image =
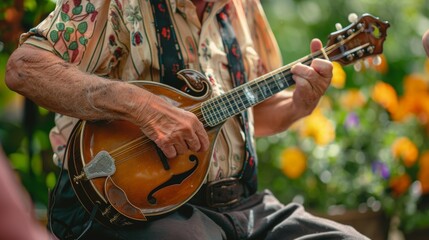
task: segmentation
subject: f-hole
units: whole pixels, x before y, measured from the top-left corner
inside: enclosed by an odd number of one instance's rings
[[[157,187],[152,190],[148,195],[147,200],[151,205],[155,205],[157,203],[157,199],[153,196],[156,192],[166,187],[177,184],[181,184],[186,178],[194,173],[198,166],[199,162],[199,161],[198,157],[194,155],[190,155],[189,157],[189,161],[194,162],[195,162],[194,166],[192,168],[185,172],[171,176],[171,178]]]

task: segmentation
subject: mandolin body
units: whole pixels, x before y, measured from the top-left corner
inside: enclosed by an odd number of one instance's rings
[[[119,120],[115,121],[79,121],[71,134],[66,154],[71,183],[80,201],[90,214],[96,207],[95,218],[104,224],[124,226],[147,221],[173,211],[185,203],[194,196],[206,179],[214,146],[220,127],[207,128],[210,144],[209,150],[204,152],[195,152],[189,151],[184,154],[168,160],[155,143],[146,138],[138,126],[126,121]],[[190,70],[180,73],[196,87],[202,87],[200,91],[205,91],[202,97],[194,97],[162,84],[144,81],[137,81],[133,83],[161,97],[177,107],[187,110],[198,109],[201,102],[207,99],[211,93],[209,85],[200,74]],[[202,86],[200,81],[204,81]]]

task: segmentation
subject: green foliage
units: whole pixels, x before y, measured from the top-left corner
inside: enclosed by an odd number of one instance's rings
[[[2,39],[10,39],[9,35],[10,31],[0,31],[0,142],[12,165],[20,177],[22,183],[29,193],[35,203],[46,206],[48,202],[48,189],[53,187],[56,180],[55,173],[58,169],[52,165],[52,152],[48,138],[49,129],[53,126],[53,114],[48,112],[44,109],[38,108],[33,105],[33,111],[24,120],[24,100],[22,97],[8,89],[4,82],[5,70],[8,57],[17,46],[18,40],[6,41]],[[55,5],[54,1],[48,0],[26,0],[24,3],[24,11],[22,20],[20,26],[23,31],[27,31],[41,21],[48,13],[54,9]],[[5,21],[8,10],[13,9],[15,2],[7,0],[0,3],[0,21]]]
[[[429,201],[414,191],[418,188],[417,174],[419,170],[417,163],[411,167],[404,167],[402,162],[392,156],[391,146],[398,137],[409,137],[417,147],[420,152],[429,149],[426,132],[423,125],[416,118],[401,122],[395,122],[383,107],[371,100],[371,92],[376,82],[381,81],[391,84],[399,95],[404,94],[403,81],[404,77],[413,73],[422,73],[426,57],[420,40],[424,32],[429,29],[429,19],[425,14],[429,9],[429,3],[423,0],[403,1],[374,1],[366,0],[358,1],[274,0],[262,1],[274,33],[278,41],[286,64],[307,55],[309,51],[309,44],[312,38],[318,38],[326,42],[328,34],[336,31],[335,24],[340,22],[344,28],[350,24],[347,20],[349,13],[363,14],[368,13],[390,23],[387,39],[384,45],[384,55],[387,60],[388,69],[384,72],[371,71],[357,72],[351,67],[344,68],[347,78],[344,89],[329,88],[327,95],[329,106],[322,111],[324,115],[335,128],[335,140],[325,145],[320,145],[310,136],[302,137],[299,130],[293,128],[284,133],[257,141],[259,160],[260,188],[271,188],[283,202],[297,201],[303,203],[308,208],[326,212],[334,205],[340,205],[349,209],[363,209],[383,210],[391,215],[397,215],[402,219],[401,228],[406,231],[429,226],[429,219],[426,208],[421,208],[422,204]],[[296,179],[285,176],[282,170],[282,151],[291,147],[297,147],[303,151],[307,157],[307,167],[300,177]],[[410,175],[413,181],[408,191],[401,197],[393,197],[390,182],[394,177],[404,173]],[[342,95],[350,89],[358,89],[366,99],[366,103],[358,108],[351,110],[346,108],[340,100]],[[356,125],[348,126],[351,115],[359,121]],[[326,129],[321,124],[317,129]],[[383,172],[375,167],[383,167]]]

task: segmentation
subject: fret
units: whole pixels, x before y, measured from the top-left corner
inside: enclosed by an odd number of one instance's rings
[[[213,117],[215,123],[216,121],[216,125],[220,123],[221,122],[220,120],[222,119],[220,115],[219,114],[219,98],[214,98],[213,101],[214,108],[212,109],[211,114],[213,114]]]
[[[216,125],[212,114],[209,113],[212,111],[208,111],[213,108],[209,106],[213,102],[210,100],[207,101],[201,104],[201,111],[204,119],[208,125],[213,127],[214,126]]]
[[[268,86],[268,88],[270,92],[271,96],[279,92],[282,89],[279,89],[279,88],[275,82],[275,81],[271,76],[266,78],[265,77],[264,81]]]
[[[285,84],[284,79],[285,81],[284,75],[283,77],[283,72],[282,72],[278,74],[276,74],[274,75],[275,81],[279,86],[282,89],[284,89],[290,85]]]
[[[266,97],[263,92],[260,86],[259,87],[259,82],[255,81],[254,84],[251,85],[256,85],[259,90],[259,94],[260,92],[262,94],[262,98],[265,99],[266,99]]]
[[[259,102],[259,99],[257,93],[256,96],[252,88],[252,87],[245,85],[244,84],[243,92],[244,90],[245,101],[246,99],[248,103],[247,106],[251,106]]]
[[[228,110],[228,108],[226,104],[227,103],[230,101],[224,101],[224,98],[220,98],[220,104],[222,104],[222,106],[219,106],[219,107],[223,113],[223,118],[226,118],[230,116],[230,114]]]
[[[234,97],[234,96],[231,95],[233,95],[233,91],[229,93],[232,93],[228,95],[232,96],[231,97],[230,99],[231,103],[232,101],[236,107],[235,109],[235,113],[236,113],[240,112],[240,108],[237,103],[237,102]]]
[[[277,86],[280,90],[284,89],[284,82],[283,84],[280,80],[282,79],[278,77],[280,77],[279,74],[270,74],[270,76],[273,80]]]
[[[271,89],[270,83],[266,81],[268,80],[266,79],[267,78],[263,79],[264,83],[263,88],[267,96],[272,96],[273,94],[272,90]]]
[[[241,104],[242,107],[239,107],[240,113],[243,110],[247,109],[248,106],[245,105],[242,98],[243,96],[243,94],[240,95],[239,91],[242,89],[238,88],[237,87],[236,91],[234,91],[236,94],[238,99],[240,100]]]

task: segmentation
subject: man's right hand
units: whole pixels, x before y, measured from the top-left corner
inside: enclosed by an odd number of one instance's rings
[[[189,150],[194,151],[206,151],[209,146],[208,136],[203,125],[199,120],[196,115],[188,111],[173,106],[160,97],[153,95],[146,99],[145,98],[146,103],[137,113],[136,119],[144,134],[150,138],[163,152],[167,158],[172,158],[182,154]]]

